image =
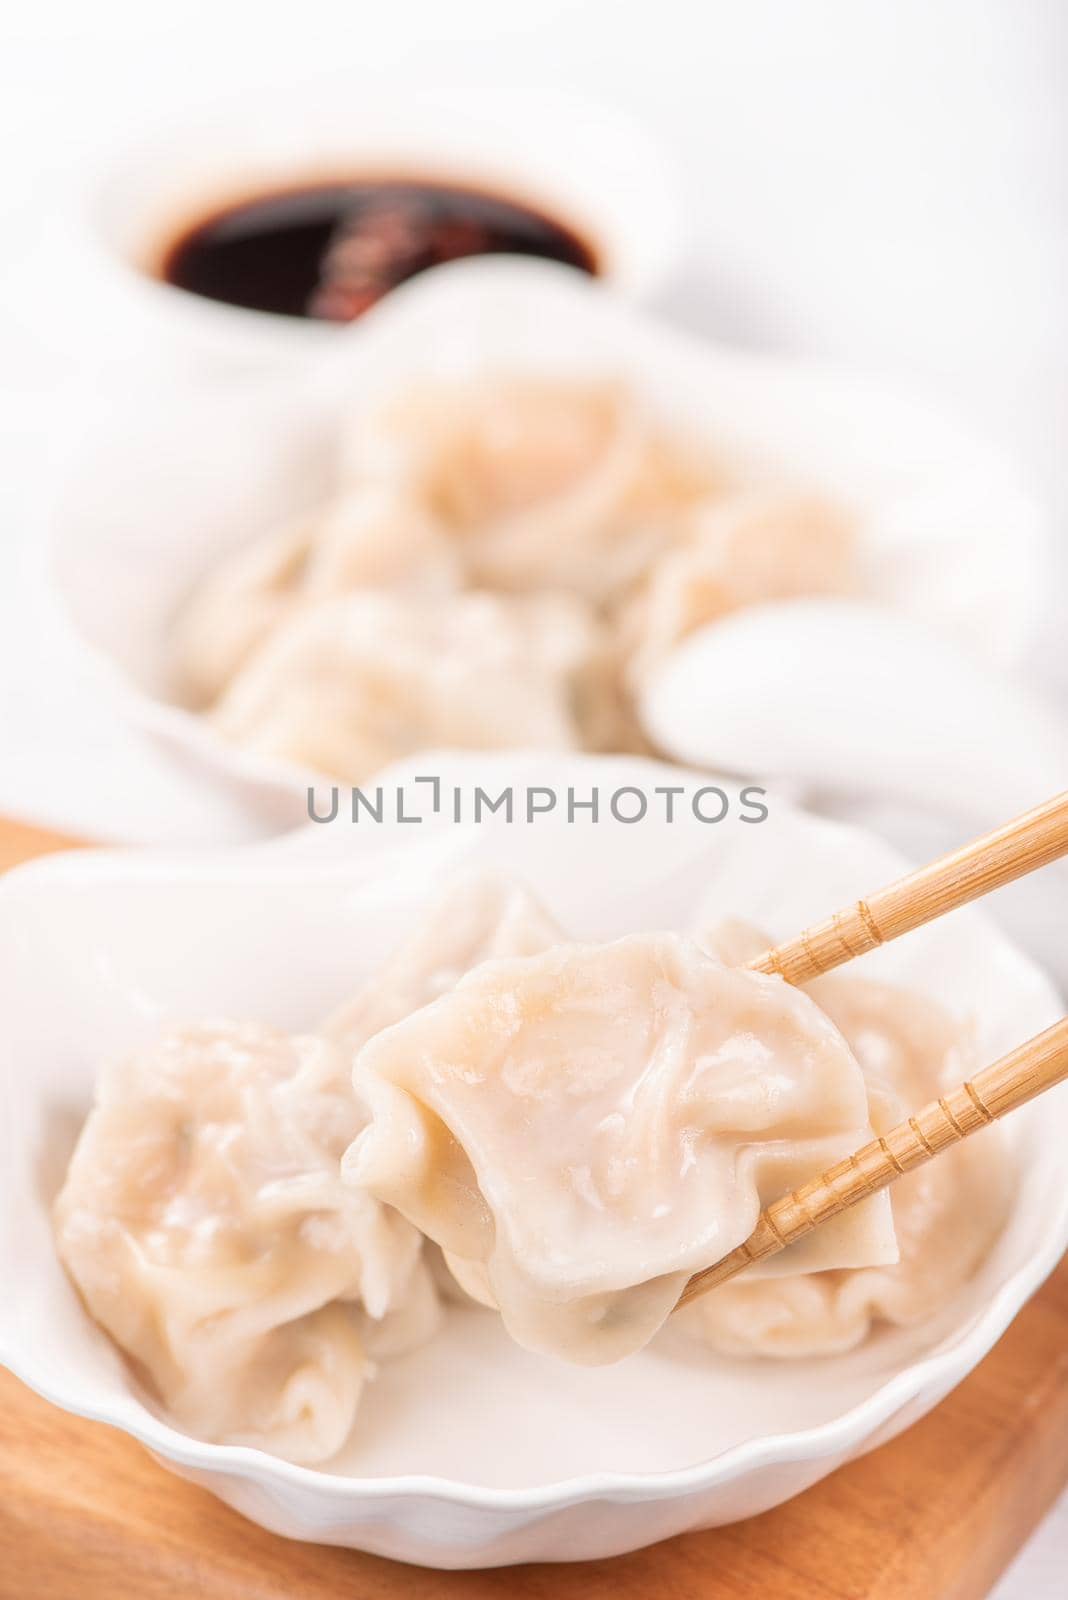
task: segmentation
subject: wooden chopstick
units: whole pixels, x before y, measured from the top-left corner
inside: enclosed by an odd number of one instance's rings
[[[944,1150],[1068,1078],[1068,1018],[1064,1018],[915,1114],[821,1175],[764,1208],[750,1237],[718,1262],[691,1277],[676,1304],[676,1310],[728,1280],[751,1264],[780,1251],[825,1221],[893,1182],[897,1177],[920,1166]]]
[[[801,984],[1068,854],[1068,790],[1014,820],[880,890],[747,963],[748,968],[780,976],[792,984]]]
[[[770,1256],[932,1157],[1068,1077],[1068,1022],[1065,1018],[838,1164],[764,1208],[750,1237],[718,1262],[690,1277],[674,1309],[678,1309],[731,1278],[754,1262]],[[1068,790],[993,831],[861,900],[746,963],[747,967],[800,985],[1068,854]]]

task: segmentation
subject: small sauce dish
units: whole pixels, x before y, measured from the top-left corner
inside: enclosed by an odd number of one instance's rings
[[[638,125],[622,113],[565,97],[485,89],[476,85],[392,91],[332,79],[179,124],[144,130],[56,228],[64,233],[39,251],[40,315],[54,325],[45,334],[90,363],[200,376],[292,369],[328,348],[345,316],[293,316],[226,303],[175,285],[175,262],[203,226],[253,202],[351,185],[420,187],[432,197],[458,191],[469,198],[459,222],[484,224],[487,201],[497,208],[488,225],[490,250],[532,254],[572,260],[627,298],[648,300],[666,285],[680,257],[682,208],[672,164]],[[432,247],[417,252],[419,266],[473,252],[438,229]]]

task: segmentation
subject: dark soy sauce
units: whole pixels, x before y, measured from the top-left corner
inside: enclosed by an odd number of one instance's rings
[[[366,181],[315,184],[266,194],[236,203],[197,222],[171,244],[162,261],[161,276],[171,284],[204,297],[248,309],[342,323],[351,321],[401,282],[434,265],[472,255],[510,253],[555,260],[595,276],[599,263],[591,247],[567,227],[524,203],[472,188],[412,180]]]

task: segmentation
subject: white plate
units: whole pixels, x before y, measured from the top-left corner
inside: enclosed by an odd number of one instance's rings
[[[9,874],[0,886],[0,1052],[5,1102],[0,1138],[0,1358],[55,1404],[123,1428],[178,1472],[196,1479],[258,1522],[290,1536],[353,1546],[409,1561],[449,1567],[607,1556],[695,1527],[751,1516],[793,1494],[922,1415],[978,1362],[1058,1259],[1068,1241],[1068,1197],[1062,1176],[1068,1100],[1057,1092],[1007,1122],[1024,1168],[1012,1221],[972,1284],[933,1324],[882,1333],[848,1356],[800,1363],[742,1362],[650,1350],[613,1368],[573,1370],[514,1348],[489,1313],[453,1310],[441,1341],[383,1369],[360,1415],[351,1446],[323,1471],[296,1467],[246,1448],[205,1445],[176,1431],[152,1411],[111,1344],[88,1320],[53,1254],[48,1212],[101,1057],[139,1045],[164,1025],[227,1011],[290,1027],[310,1026],[371,971],[451,869],[503,864],[525,878],[577,936],[611,936],[630,928],[685,925],[706,895],[784,935],[899,872],[902,862],[872,835],[812,818],[774,801],[767,823],[671,824],[568,823],[558,814],[531,824],[454,825],[428,818],[429,791],[412,777],[436,772],[449,790],[540,784],[608,795],[620,786],[708,782],[650,762],[526,757],[432,758],[386,775],[428,819],[419,825],[337,823],[227,854],[92,853],[56,857]],[[864,971],[911,985],[976,1023],[983,1057],[992,1058],[1047,1024],[1063,1009],[1044,975],[977,913],[963,912],[863,960]]]
[[[235,749],[171,699],[168,655],[174,614],[212,561],[326,495],[336,470],[338,427],[419,377],[496,369],[623,376],[667,419],[706,430],[715,447],[760,472],[809,484],[856,507],[868,595],[860,616],[891,609],[953,657],[957,679],[985,706],[988,675],[1017,666],[1033,632],[1045,563],[1046,527],[1038,510],[997,454],[915,399],[849,377],[720,349],[673,330],[563,269],[530,262],[481,260],[435,270],[405,287],[338,340],[307,387],[261,385],[248,393],[141,395],[102,413],[64,490],[54,535],[54,579],[64,613],[110,692],[139,725],[210,777],[259,822],[300,822],[309,773]],[[889,636],[871,671],[900,685],[894,711],[914,735],[903,752],[896,751],[891,724],[878,739],[863,699],[836,709],[836,738],[880,757],[856,761],[845,787],[884,793],[886,773],[901,772],[904,789],[922,798],[927,775],[916,745],[952,780],[955,750],[953,720],[932,722],[923,683],[906,673],[912,634],[899,643]],[[817,787],[828,768],[817,705],[777,701],[769,690],[760,720],[763,747],[789,731],[789,761],[775,773]],[[718,728],[676,731],[701,685],[687,678],[674,696],[674,717],[656,713],[669,749],[684,759],[746,772],[752,742],[729,738],[729,718]],[[751,676],[735,650],[730,662],[743,681],[773,680],[776,638],[789,639],[789,607],[767,609],[785,613],[752,647]],[[1005,684],[1006,721],[1023,724],[1029,702]]]

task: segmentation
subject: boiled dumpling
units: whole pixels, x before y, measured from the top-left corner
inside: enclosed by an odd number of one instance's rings
[[[351,1427],[367,1369],[367,1341],[385,1350],[430,1336],[437,1320],[436,1299],[420,1258],[421,1240],[410,1224],[362,1191],[340,1182],[339,1156],[361,1126],[362,1114],[351,1088],[347,1058],[330,1042],[250,1025],[220,1024],[180,1032],[106,1069],[54,1210],[59,1253],[91,1313],[134,1362],[180,1427],[211,1441],[255,1444],[300,1462],[326,1459],[342,1445]]]
[[[211,705],[246,659],[290,612],[307,556],[311,531],[304,518],[258,539],[213,570],[188,601],[176,620],[174,637],[175,679],[183,698],[196,707]]]
[[[324,1025],[323,1032],[352,1054],[381,1029],[401,1020],[450,989],[466,972],[489,958],[535,954],[563,941],[564,935],[555,922],[521,883],[487,872],[456,883],[427,913],[417,929]]]
[[[642,589],[623,613],[620,630],[629,657],[628,677],[636,687],[676,644],[700,627],[742,607],[778,599],[849,592],[854,586],[855,538],[852,523],[841,509],[811,495],[785,492],[752,492],[714,501],[690,518],[686,539],[659,561]]]
[[[443,599],[367,590],[299,613],[247,662],[213,712],[214,724],[226,737],[265,756],[285,758],[354,783],[400,757],[428,747],[491,749],[518,744],[567,750],[607,739],[615,714],[599,626],[580,603],[565,597],[508,598],[470,592]]]
[[[900,1254],[899,1263],[758,1279],[748,1271],[697,1300],[674,1319],[677,1330],[724,1354],[799,1357],[839,1353],[860,1344],[879,1323],[910,1324],[934,1315],[974,1274],[1004,1222],[1013,1187],[1012,1162],[1007,1158],[1004,1130],[997,1125],[943,1153],[936,1160],[897,1180],[889,1191]],[[833,974],[808,985],[809,992],[849,1041],[867,1079],[873,1126],[879,1135],[975,1069],[974,1048],[969,1032],[931,1000],[893,985]],[[735,923],[708,936],[714,947],[743,959],[768,946],[769,940]]]
[[[347,464],[358,480],[382,478],[417,484],[436,515],[455,533],[473,583],[506,590],[563,589],[600,604],[635,581],[677,534],[682,508],[711,491],[719,476],[704,456],[656,430],[632,393],[618,383],[499,377],[465,384],[432,385],[404,397],[353,429]]]
[[[657,417],[637,389],[609,377],[494,374],[417,384],[358,411],[342,434],[337,495],[330,504],[233,554],[199,586],[175,622],[174,681],[182,701],[204,711],[225,738],[256,753],[359,783],[378,768],[425,746],[473,749],[524,747],[650,753],[642,706],[658,666],[688,634],[732,610],[796,596],[849,593],[857,587],[854,527],[845,512],[804,490],[756,487],[726,473],[712,445],[682,420]]]
[[[775,978],[731,970],[680,935],[632,935],[606,946],[566,944],[527,958],[488,961],[461,979],[450,993],[370,1039],[357,1056],[354,1080],[374,1119],[343,1159],[344,1176],[393,1205],[442,1247],[466,1289],[498,1305],[511,1335],[528,1347],[585,1362],[610,1361],[644,1345],[669,1313],[689,1274],[725,1254],[750,1233],[762,1203],[870,1139],[865,1081],[840,1033],[812,1001]],[[836,1240],[837,1261],[896,1258],[883,1196],[855,1210]]]
[[[460,587],[464,576],[457,552],[442,527],[417,497],[399,486],[371,485],[351,488],[321,514],[303,578],[303,595],[309,600],[335,597],[358,589],[383,588],[426,594],[447,594]]]
[[[399,485],[369,485],[354,488],[318,513],[306,515],[242,548],[208,575],[180,613],[176,626],[175,647],[179,687],[194,705],[210,705],[221,694],[250,655],[302,606],[362,588],[396,587],[428,593],[446,593],[460,586],[461,568],[455,549],[425,507]]]
[[[195,1336],[189,1339],[189,1362],[169,1396],[162,1383],[157,1384],[170,1412],[196,1436],[219,1442],[251,1446],[295,1462],[309,1464],[329,1459],[346,1440],[371,1368],[357,1316],[349,1305],[334,1301],[313,1312],[278,1325],[262,1337],[237,1341],[221,1348],[216,1359],[205,1360]],[[119,1332],[109,1329],[121,1344]]]

